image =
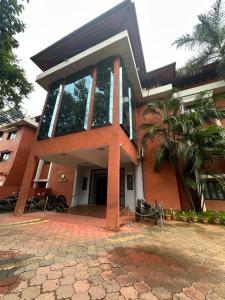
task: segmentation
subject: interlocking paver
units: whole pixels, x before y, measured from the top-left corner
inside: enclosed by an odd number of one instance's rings
[[[69,215],[64,216],[64,222],[60,222],[61,214],[55,214],[55,219],[48,218],[48,222],[24,226],[14,226],[0,227],[0,261],[1,265],[0,278],[0,300],[30,299],[46,300],[57,299],[88,300],[100,299],[111,300],[205,300],[225,300],[225,254],[224,250],[225,238],[225,226],[177,223],[166,223],[163,235],[159,227],[151,225],[133,224],[118,233],[109,232],[101,227],[85,224],[83,220],[80,225],[77,219],[76,223],[72,223]],[[66,222],[66,218],[70,218],[70,222]]]
[[[70,286],[60,286],[56,291],[57,298],[59,299],[63,299],[70,298],[72,297],[74,293],[74,289]]]

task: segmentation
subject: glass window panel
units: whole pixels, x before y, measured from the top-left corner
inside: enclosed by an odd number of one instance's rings
[[[46,139],[50,137],[50,130],[52,130],[53,126],[52,124],[54,124],[53,122],[54,118],[53,117],[54,109],[56,114],[56,109],[55,109],[57,98],[59,99],[60,94],[59,89],[59,83],[57,86],[53,87],[49,93],[49,95],[47,101],[47,102],[43,116],[42,122],[39,131],[38,136],[38,140],[41,140]]]
[[[95,93],[93,112],[92,121],[92,127],[100,127],[112,123],[113,113],[113,100],[114,78],[113,71],[114,63],[114,59],[109,59],[104,61],[98,65],[97,70],[97,75]]]
[[[87,128],[88,117],[89,111],[91,91],[92,77],[88,75],[84,77],[79,79],[74,79],[65,85],[59,114],[56,128],[55,135],[61,135],[83,130]]]
[[[131,93],[127,75],[125,69],[121,67],[121,76],[120,78],[122,82],[122,86],[120,86],[120,87],[122,91],[120,92],[121,100],[120,98],[121,103],[120,108],[121,106],[121,112],[120,110],[121,118],[120,116],[121,121],[121,125],[124,130],[129,137],[130,135],[130,115],[131,111],[130,104],[130,99]]]

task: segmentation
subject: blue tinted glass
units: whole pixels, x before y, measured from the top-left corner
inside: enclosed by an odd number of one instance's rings
[[[92,77],[89,75],[79,79],[75,79],[64,86],[64,91],[59,114],[56,128],[55,135],[61,135],[74,132],[83,130],[87,128],[87,124],[89,111],[91,91]]]
[[[55,111],[56,102],[58,102],[59,98],[59,84],[57,87],[52,89],[49,93],[48,97],[47,102],[43,116],[42,122],[39,131],[38,136],[38,140],[46,139],[50,137],[52,131],[53,125],[52,125],[54,120],[53,115],[54,109]]]
[[[97,70],[97,75],[95,93],[93,112],[92,119],[92,127],[100,127],[105,125],[112,124],[113,114],[113,96],[114,82],[113,65],[114,67],[113,59],[108,59],[98,65]]]

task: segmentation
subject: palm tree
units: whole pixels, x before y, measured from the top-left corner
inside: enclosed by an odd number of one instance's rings
[[[210,63],[218,63],[217,68],[218,75],[225,77],[225,13],[222,0],[216,0],[209,11],[207,13],[198,15],[199,24],[195,25],[191,34],[185,34],[179,38],[175,40],[172,45],[176,45],[177,48],[185,47],[187,49],[197,51],[196,56],[191,57],[184,68],[180,70],[180,74],[187,72],[195,72],[199,70],[204,65]]]
[[[147,122],[141,125],[140,129],[145,131],[141,142],[147,147],[149,141],[160,140],[160,145],[155,154],[154,169],[156,172],[160,170],[161,165],[164,161],[168,161],[174,166],[178,180],[179,180],[186,195],[193,209],[200,209],[202,196],[204,185],[202,181],[202,174],[209,174],[222,184],[222,181],[213,169],[213,161],[218,158],[225,159],[225,151],[224,128],[213,123],[213,119],[225,116],[225,111],[217,109],[212,98],[205,98],[203,94],[197,96],[196,107],[194,112],[187,113],[182,111],[182,98],[173,90],[170,95],[164,100],[157,100],[149,102],[145,108],[144,115],[148,115],[152,121],[156,115],[160,117],[158,122]],[[192,189],[197,191],[194,198]]]

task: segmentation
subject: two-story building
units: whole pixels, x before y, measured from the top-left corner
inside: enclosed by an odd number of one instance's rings
[[[205,68],[201,74],[184,79],[177,78],[175,63],[151,72],[146,72],[145,64],[134,4],[131,0],[126,0],[82,27],[76,30],[32,57],[33,62],[43,71],[37,78],[37,82],[48,92],[35,141],[30,154],[23,179],[19,198],[15,212],[18,215],[22,214],[31,187],[41,168],[37,171],[37,161],[41,160],[69,167],[72,172],[70,179],[70,192],[69,203],[71,207],[83,204],[106,205],[106,224],[109,229],[117,230],[119,226],[120,207],[128,206],[134,211],[137,198],[144,197],[151,201],[158,200],[167,208],[180,209],[183,204],[175,172],[171,165],[164,165],[160,173],[154,173],[152,166],[156,144],[151,145],[143,155],[138,138],[138,128],[143,122],[142,110],[145,104],[152,99],[162,99],[167,96],[174,86],[179,87],[187,103],[201,90],[209,89],[216,93],[225,90],[225,82],[217,78],[214,66]]]

